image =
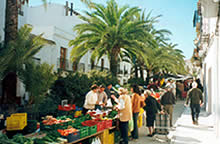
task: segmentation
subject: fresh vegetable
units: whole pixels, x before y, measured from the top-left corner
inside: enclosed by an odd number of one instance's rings
[[[13,137],[12,141],[20,144],[34,144],[34,142],[31,138],[27,138],[20,134],[18,134],[14,136]]]
[[[78,130],[74,128],[71,128],[63,130],[59,129],[57,131],[63,136],[67,136],[72,133],[78,132]]]

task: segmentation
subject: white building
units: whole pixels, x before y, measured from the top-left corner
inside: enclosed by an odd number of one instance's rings
[[[203,79],[205,95],[206,109],[206,111],[212,114],[214,118],[214,124],[216,135],[217,138],[220,139],[220,56],[220,41],[219,36],[220,16],[219,18],[220,10],[220,4],[219,0],[199,0],[198,5],[198,14],[199,20],[197,20],[197,34],[198,32],[196,43],[199,49],[199,55],[201,59],[202,57],[203,63],[201,71],[201,76]]]
[[[44,33],[43,37],[48,40],[53,41],[56,45],[46,45],[39,53],[35,55],[35,60],[41,63],[45,62],[51,65],[54,65],[54,70],[61,70],[72,71],[72,64],[70,60],[70,55],[71,49],[68,45],[69,41],[73,39],[77,35],[73,31],[73,27],[77,24],[84,22],[74,14],[70,17],[70,10],[67,14],[65,5],[49,3],[46,9],[43,5],[34,7],[23,6],[21,14],[19,14],[18,23],[18,28],[25,24],[29,24],[33,26],[32,34],[39,34]],[[119,72],[120,72],[119,77],[120,83],[122,84],[126,82],[130,76],[131,69],[131,65],[125,62],[121,62]],[[84,56],[82,58],[78,66],[78,70],[82,71],[87,72],[91,70],[91,64],[90,60],[91,52],[89,52]],[[4,38],[4,30],[3,32],[5,21],[4,23],[5,13],[5,0],[1,0],[0,3],[0,40],[2,41]],[[105,69],[109,70],[110,65],[108,60],[106,56],[105,56],[100,59],[95,66],[96,69]]]

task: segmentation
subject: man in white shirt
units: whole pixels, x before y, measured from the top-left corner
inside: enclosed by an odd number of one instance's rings
[[[97,93],[98,87],[95,83],[94,85],[92,85],[90,89],[91,89],[87,94],[85,98],[85,102],[83,108],[83,112],[81,112],[85,115],[86,114],[88,110],[93,110],[95,109],[95,105],[99,103],[98,101],[98,97]]]

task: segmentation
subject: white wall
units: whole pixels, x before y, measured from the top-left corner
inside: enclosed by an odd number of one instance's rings
[[[208,0],[202,0],[202,5],[203,21],[204,25],[203,27],[203,31],[210,34],[210,40],[211,38],[209,45],[203,45],[203,48],[208,50],[207,55],[204,62],[204,74],[205,74],[204,78],[205,78],[204,83],[207,90],[208,98],[209,96],[208,100],[207,105],[208,103],[207,111],[212,113],[214,117],[214,121],[215,125],[214,126],[216,131],[216,135],[219,139],[220,137],[220,60],[219,56],[220,52],[219,53],[220,45],[219,36],[215,34],[217,20],[218,4]]]
[[[6,4],[6,0],[0,0],[0,41],[1,43],[4,39],[4,34],[5,20],[5,16]]]

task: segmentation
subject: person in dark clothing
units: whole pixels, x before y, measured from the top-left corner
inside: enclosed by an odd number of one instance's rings
[[[203,87],[199,78],[198,80],[197,78],[196,83],[198,84],[197,88],[201,90],[203,93]]]
[[[150,83],[147,87],[147,89],[151,90],[152,88],[154,91],[158,90],[158,87],[156,83],[154,82],[150,82]]]
[[[193,88],[189,91],[187,97],[186,101],[186,105],[187,107],[190,99],[190,104],[191,112],[193,123],[194,124],[198,125],[198,121],[200,110],[200,108],[203,104],[203,100],[202,91],[198,88],[197,87],[197,83],[195,82],[193,82],[192,85]]]
[[[104,90],[108,97],[109,98],[111,98],[111,95],[115,95],[117,99],[118,97],[119,99],[119,94],[112,88],[112,84],[110,84],[104,89],[106,90]]]
[[[147,115],[146,119],[147,125],[145,126],[147,126],[149,130],[149,134],[146,136],[152,137],[154,133],[154,122],[156,118],[156,113],[158,113],[158,110],[161,111],[161,107],[160,105],[155,98],[151,96],[151,91],[147,90],[144,93],[145,99],[146,97],[145,102],[146,106],[144,107],[144,111],[145,110]]]
[[[162,97],[160,103],[161,101],[161,105],[162,105],[164,110],[169,114],[170,120],[170,127],[172,127],[172,121],[173,109],[173,105],[174,105],[176,100],[171,88],[169,87],[167,87],[167,92],[165,92],[165,93]]]
[[[117,97],[115,98],[119,98],[119,94],[115,91],[113,90],[112,85],[113,84],[109,84],[105,89],[104,91],[107,95],[107,99],[109,99],[110,97],[112,104],[116,104],[114,100],[113,100],[111,96],[113,95]]]

